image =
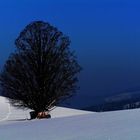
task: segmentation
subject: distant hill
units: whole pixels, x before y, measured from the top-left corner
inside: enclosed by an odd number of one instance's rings
[[[95,106],[90,106],[82,109],[85,109],[83,110],[94,111],[100,112],[104,111],[108,111],[121,110],[125,109],[140,108],[140,89],[136,88],[138,89],[131,89],[131,90],[129,89],[116,95],[107,97],[108,98],[105,98],[103,103],[101,104],[99,104]]]

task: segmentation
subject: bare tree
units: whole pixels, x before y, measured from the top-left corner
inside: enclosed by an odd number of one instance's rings
[[[29,108],[33,110],[38,113],[43,112],[49,110],[53,107],[61,102],[65,99],[73,95],[77,89],[76,84],[78,80],[77,75],[80,72],[81,68],[76,59],[74,52],[70,51],[69,44],[70,46],[70,39],[66,36],[56,28],[47,23],[40,21],[36,21],[26,26],[24,30],[20,33],[19,37],[15,41],[16,46],[16,50],[9,58],[6,62],[4,68],[1,73],[0,78],[0,82],[3,95],[9,98],[11,105],[22,108]]]

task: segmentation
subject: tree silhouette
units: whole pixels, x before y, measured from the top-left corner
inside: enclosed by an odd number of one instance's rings
[[[6,62],[3,70],[0,75],[0,82],[3,95],[9,98],[11,105],[22,108],[29,108],[37,112],[41,112],[49,110],[53,107],[61,102],[65,99],[71,96],[76,92],[77,88],[76,84],[78,80],[77,75],[80,72],[81,68],[77,61],[76,56],[75,58],[75,53],[71,51],[69,47],[70,41],[68,37],[66,36],[56,28],[45,22],[39,21],[35,21],[25,27],[25,29],[21,32],[19,36],[15,42],[17,50],[12,54],[11,54],[9,58]]]

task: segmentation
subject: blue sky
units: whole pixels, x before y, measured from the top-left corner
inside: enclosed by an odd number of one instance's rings
[[[70,0],[72,1],[66,0],[20,0],[1,0],[0,3],[0,64],[1,68],[3,64],[8,57],[10,53],[14,51],[14,41],[17,37],[22,29],[28,24],[33,21],[37,20],[41,20],[46,21],[55,26],[65,34],[69,36],[71,40],[71,48],[75,50],[77,54],[79,62],[83,68],[83,70],[80,75],[80,80],[79,84],[81,88],[78,92],[78,97],[87,97],[87,102],[94,102],[98,98],[118,93],[121,91],[131,87],[140,86],[140,8],[140,4],[139,0]]]

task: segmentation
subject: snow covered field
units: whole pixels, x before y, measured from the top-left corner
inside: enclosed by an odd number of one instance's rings
[[[17,121],[30,119],[29,111],[30,112],[32,110],[24,110],[18,109],[14,107],[10,106],[10,105],[7,99],[3,97],[0,96],[0,124],[3,123],[7,123],[7,121],[14,121],[19,120]],[[56,107],[55,109],[50,112],[51,116],[51,118],[67,117],[72,116],[86,114],[90,114],[94,112],[92,112],[86,111],[73,109],[62,107]]]
[[[54,110],[54,116],[52,113],[53,118],[51,119],[33,120],[31,121],[19,119],[15,120],[18,115],[23,117],[20,113],[27,114],[26,113],[22,111],[19,113],[17,110],[18,114],[15,118],[15,116],[11,119],[7,118],[7,119],[0,122],[0,140],[140,140],[140,109],[128,110],[123,111],[119,111],[100,113],[94,113],[77,110],[72,109],[60,108],[56,108],[56,110]],[[3,100],[3,107],[6,108]],[[12,113],[12,109],[10,113],[11,115]],[[1,104],[0,106],[0,110],[1,108]],[[8,111],[8,106],[7,109]],[[66,115],[61,115],[64,114]]]

